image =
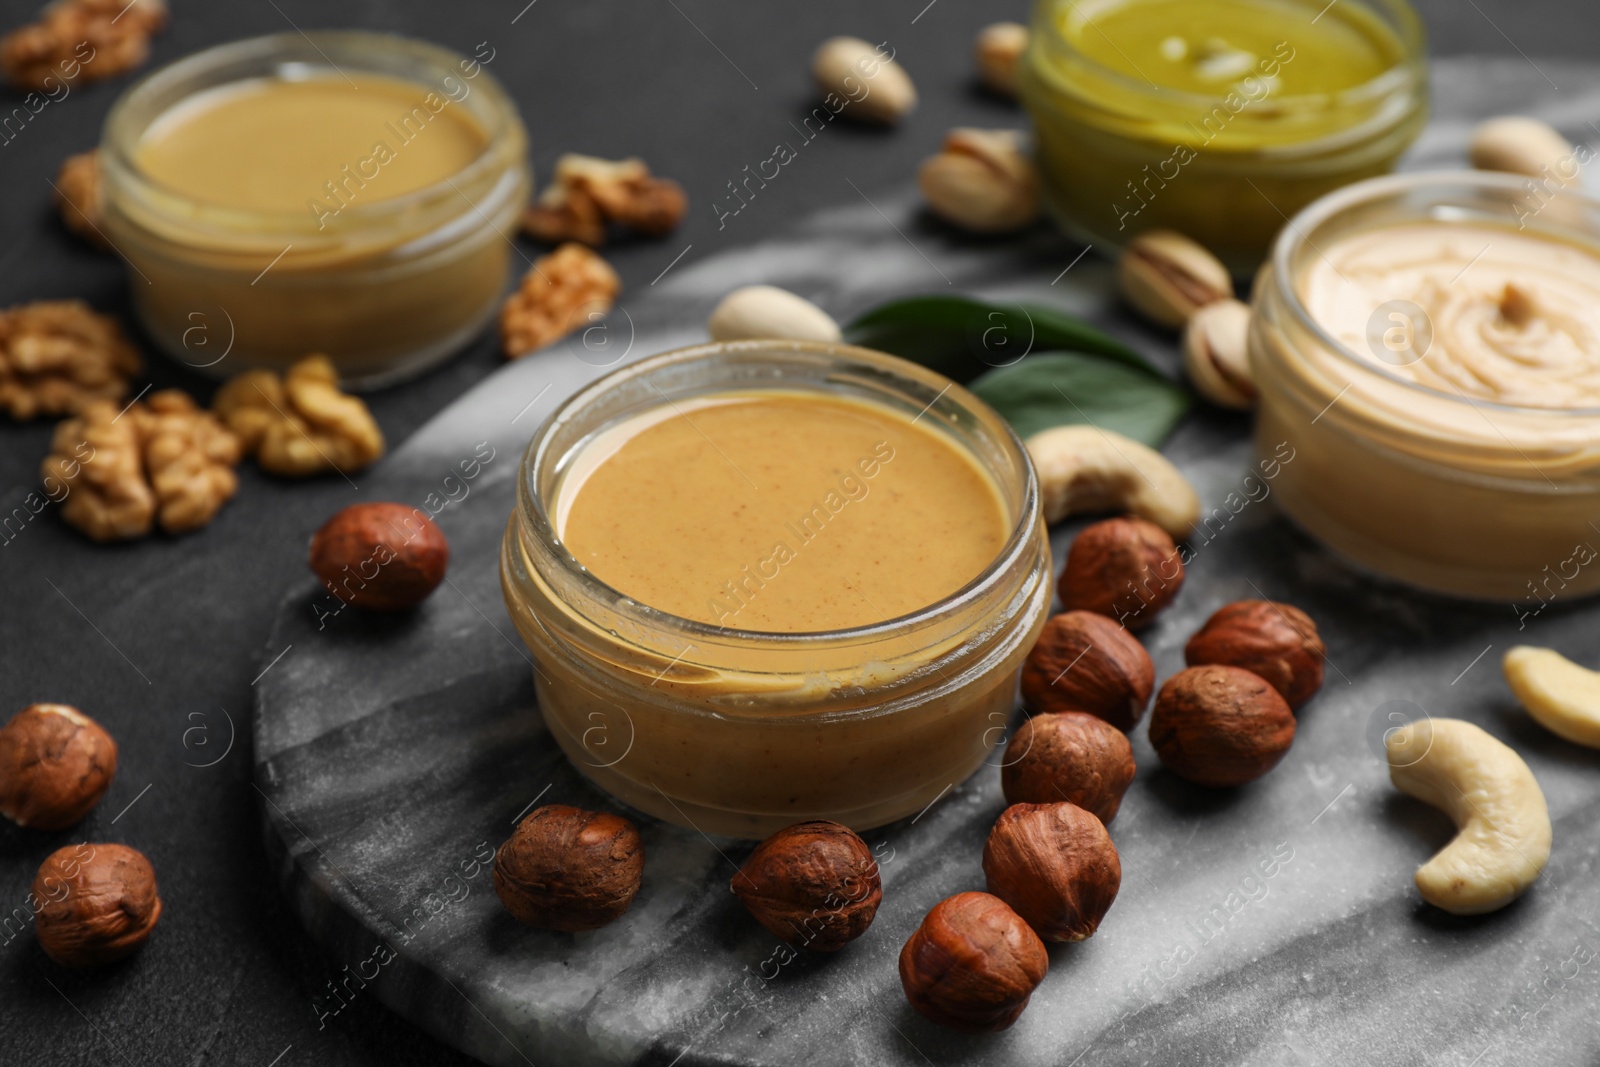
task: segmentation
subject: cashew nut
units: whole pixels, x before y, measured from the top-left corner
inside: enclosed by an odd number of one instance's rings
[[[1600,673],[1583,668],[1553,650],[1518,645],[1506,653],[1503,663],[1504,675],[1514,695],[1531,716],[1544,727],[1561,737],[1581,745],[1600,748]]]
[[[1088,425],[1068,425],[1045,430],[1030,437],[1026,444],[1038,475],[1045,519],[1049,524],[1078,512],[1126,511],[1156,523],[1177,540],[1187,537],[1200,517],[1200,502],[1192,486],[1170,462],[1155,450],[1122,435]]]
[[[1537,879],[1549,857],[1552,834],[1546,802],[1539,785],[1524,761],[1510,748],[1470,722],[1450,719],[1422,719],[1393,731],[1385,741],[1391,779],[1397,789],[1446,812],[1459,828],[1456,837],[1416,872],[1415,881],[1425,901],[1458,915],[1482,914],[1499,909],[1518,897]]]

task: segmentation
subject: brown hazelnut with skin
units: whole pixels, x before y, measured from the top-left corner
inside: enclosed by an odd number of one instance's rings
[[[1259,676],[1241,668],[1223,665],[1206,665],[1186,669],[1169,679],[1158,693],[1149,728],[1149,738],[1163,764],[1182,777],[1197,784],[1220,787],[1238,786],[1256,779],[1269,772],[1292,746],[1296,721],[1288,705],[1276,689]]]
[[[1069,710],[1097,715],[1124,731],[1132,729],[1142,715],[1154,688],[1154,665],[1147,651],[1128,631],[1107,617],[1090,611],[1076,610],[1058,614],[1047,621],[1021,672],[1021,690],[1026,707],[1037,715]]]
[[[1119,810],[1121,799],[1135,776],[1136,767],[1129,739],[1120,729],[1098,716],[1072,711],[1032,717],[1020,728],[1006,748],[1001,773],[1003,793],[1009,804],[1045,804],[1068,800],[1108,824]]]
[[[790,944],[823,952],[837,951],[866,932],[882,900],[881,881],[877,865],[867,844],[845,825],[825,820],[801,822],[776,832],[758,846],[731,881],[730,887],[754,918],[771,933]]]
[[[377,502],[352,505],[335,514],[312,536],[309,565],[331,595],[359,608],[380,612],[404,611],[422,603],[443,580],[449,563],[449,545],[442,531],[421,510],[398,503]]]
[[[1292,605],[1264,600],[1242,600],[1221,607],[1189,641],[1184,651],[1187,665],[1223,664],[1242,668],[1261,677],[1278,690],[1293,710],[1303,705],[1319,690],[1324,678],[1325,647],[1314,621],[1303,611]]]
[[[1045,940],[1061,942],[1080,941],[1092,935],[1113,903],[1120,887],[1120,858],[1101,820],[1069,801],[1045,804],[1013,804],[999,816],[986,842],[982,861],[989,891],[1007,903]]]
[[[1083,529],[1072,544],[1057,588],[1062,602],[1067,610],[1086,610],[1107,616],[1135,631],[1146,627],[1176,597],[1184,582],[1184,567],[1174,540],[1156,524],[1131,515],[1097,522]]]
[[[46,857],[33,882],[32,893],[39,906],[35,922],[38,942],[48,957],[64,967],[86,967],[107,964],[133,953],[146,941],[163,911],[153,870],[147,858],[137,850],[118,844],[83,844],[66,846]]]
[[[642,839],[633,823],[619,816],[559,805],[549,805],[534,810],[516,828],[511,838],[498,849],[492,874],[495,890],[506,910],[518,920],[532,927],[568,932],[586,931],[602,927],[624,914],[640,889],[644,863]]]
[[[1007,903],[988,893],[964,892],[943,900],[932,908],[899,955],[899,972],[905,994],[912,1007],[932,1022],[965,1032],[995,1032],[1009,1028],[1025,1009],[1031,995],[1048,971],[1049,961],[1045,946],[1025,921]]]
[[[69,828],[84,819],[109,788],[117,767],[117,746],[108,733],[96,722],[69,705],[37,703],[16,714],[0,731],[0,814],[21,826],[53,831]]]

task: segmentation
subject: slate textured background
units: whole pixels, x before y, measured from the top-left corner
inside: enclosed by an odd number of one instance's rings
[[[97,715],[120,740],[123,770],[100,809],[73,835],[39,835],[0,827],[0,906],[20,905],[40,859],[58,845],[84,838],[134,843],[153,858],[167,906],[159,934],[132,962],[103,972],[71,975],[48,964],[27,935],[0,941],[0,1062],[35,1064],[468,1064],[372,1001],[360,999],[320,1030],[311,999],[337,970],[290,917],[262,851],[247,724],[253,680],[275,651],[264,648],[270,617],[284,590],[301,580],[305,540],[326,515],[363,495],[341,479],[282,485],[244,468],[239,497],[201,534],[118,547],[91,546],[48,510],[0,549],[0,711],[47,699],[74,703]],[[673,238],[610,251],[629,291],[643,289],[687,247],[682,263],[759,239],[811,210],[900,185],[950,125],[1021,125],[1020,113],[971,89],[967,58],[974,31],[995,18],[1025,16],[1023,3],[835,1],[756,5],[727,0],[585,0],[312,3],[307,0],[236,0],[225,5],[173,0],[173,26],[154,45],[158,64],[221,41],[291,29],[365,27],[424,37],[469,53],[484,40],[497,51],[490,68],[512,91],[531,130],[533,165],[542,176],[562,150],[641,156],[688,188],[692,213]],[[0,306],[39,298],[84,297],[103,310],[126,313],[121,265],[81,247],[55,223],[47,182],[65,155],[89,147],[125,79],[81,88],[48,107],[0,152]],[[811,104],[805,61],[817,40],[843,31],[892,42],[923,94],[920,110],[892,134],[835,126],[755,202],[720,228],[713,203]],[[1586,8],[1574,0],[1423,0],[1435,52],[1590,58]],[[370,398],[392,446],[500,364],[487,338],[429,377]],[[31,490],[50,426],[0,423],[0,512],[9,513]],[[147,380],[209,396],[210,384],[152,355]],[[0,28],[31,18],[32,3],[0,3]]]

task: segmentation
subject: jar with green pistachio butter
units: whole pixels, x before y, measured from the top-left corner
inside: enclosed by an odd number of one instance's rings
[[[1422,24],[1406,0],[1087,0],[1037,0],[1020,78],[1022,98],[1033,119],[1048,205],[1068,232],[1092,244],[1116,248],[1140,231],[1161,227],[1183,232],[1210,248],[1241,275],[1254,269],[1287,219],[1319,196],[1357,180],[1388,172],[1422,129],[1428,105]]]

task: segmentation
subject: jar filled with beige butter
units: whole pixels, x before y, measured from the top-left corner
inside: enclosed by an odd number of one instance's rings
[[[495,50],[485,44],[470,58],[430,44],[367,32],[315,32],[245,40],[202,51],[152,73],[125,92],[108,117],[100,151],[106,236],[127,263],[133,303],[148,333],[161,348],[187,365],[219,377],[250,367],[281,368],[313,351],[330,355],[347,383],[372,387],[407,378],[455,353],[487,323],[504,288],[517,216],[527,198],[526,134],[514,105],[489,72]]]
[[[1507,175],[1469,172],[1401,175],[1359,183],[1310,205],[1286,227],[1256,288],[1249,352],[1260,393],[1257,446],[1281,463],[1275,485],[1282,508],[1310,534],[1363,567],[1411,585],[1458,596],[1507,602],[1524,619],[1554,602],[1600,590],[1600,201],[1546,182]]]
[[[822,343],[749,341],[707,345],[655,356],[615,372],[569,399],[536,434],[524,458],[502,555],[502,585],[509,614],[532,654],[539,708],[553,737],[579,771],[637,810],[706,832],[758,839],[802,819],[826,817],[862,830],[916,814],[999,754],[1015,705],[1018,672],[1049,611],[1052,567],[1034,473],[1020,442],[1004,420],[966,390],[931,371],[879,352]]]

